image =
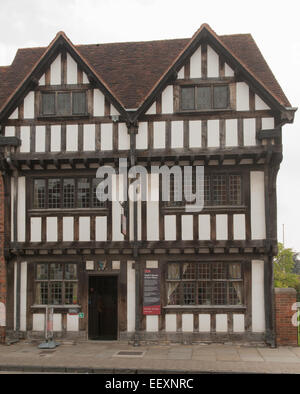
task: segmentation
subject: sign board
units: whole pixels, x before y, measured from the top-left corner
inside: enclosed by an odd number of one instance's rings
[[[83,319],[84,317],[84,313],[79,313],[78,315],[80,319]]]
[[[161,315],[161,304],[160,281],[160,270],[156,268],[150,269],[144,269],[144,292],[143,315]]]

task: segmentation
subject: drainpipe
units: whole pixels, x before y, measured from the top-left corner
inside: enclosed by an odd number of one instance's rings
[[[140,272],[140,265],[138,247],[138,234],[137,211],[137,201],[133,201],[133,223],[134,229],[133,233],[134,237],[133,244],[133,255],[135,262],[135,329],[134,342],[133,346],[140,346],[140,325],[141,315],[140,294],[140,281],[141,277]],[[136,135],[138,131],[138,123],[132,123],[132,122],[127,125],[130,136],[130,167],[135,166],[136,162]]]

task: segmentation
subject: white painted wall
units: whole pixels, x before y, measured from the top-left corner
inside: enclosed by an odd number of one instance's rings
[[[228,240],[228,215],[224,214],[220,215],[216,215],[216,239],[219,240]]]
[[[51,65],[50,70],[50,85],[61,85],[61,54],[59,54],[55,60]]]
[[[200,148],[202,145],[202,122],[198,120],[194,121],[189,121],[189,144],[190,148]]]
[[[74,217],[63,217],[63,242],[73,242],[74,240]]]
[[[136,149],[147,149],[148,147],[148,123],[146,122],[140,122],[139,125],[138,133],[136,136]]]
[[[172,241],[176,240],[176,216],[174,215],[165,215],[164,217],[165,235],[165,240],[168,241]]]
[[[252,332],[265,332],[265,315],[264,284],[264,261],[257,261],[253,260],[252,263]]]
[[[121,176],[117,175],[113,175],[112,178],[112,194],[113,198],[112,205],[112,241],[122,241],[124,240],[124,236],[121,232],[121,220],[122,208],[119,202],[119,198],[116,197],[119,196],[119,187],[122,183]]]
[[[259,96],[255,94],[255,110],[269,110],[270,108]]]
[[[145,114],[147,115],[151,115],[156,114],[156,101],[155,101],[148,110]]]
[[[244,140],[244,145],[247,146],[255,146],[256,144],[256,119],[245,119],[243,120],[244,126],[244,134],[243,132]]]
[[[79,319],[78,315],[73,315],[67,314],[67,332],[78,332],[79,330]]]
[[[239,82],[237,83],[236,84],[236,107],[237,111],[249,111],[250,107],[249,94],[249,86],[244,82]]]
[[[29,153],[30,151],[30,127],[28,126],[21,126],[20,133],[21,144],[20,148],[20,152],[23,153]]]
[[[105,216],[99,216],[101,217],[96,217],[96,226],[95,224],[96,230],[96,241],[100,242],[103,241],[103,242],[107,241],[107,217]]]
[[[227,332],[228,330],[227,314],[216,314],[216,332]]]
[[[182,218],[182,240],[193,240],[193,215],[182,215],[181,220]]]
[[[45,86],[45,74],[43,74],[39,81],[39,86]]]
[[[184,134],[183,121],[174,121],[172,122],[171,123],[171,148],[183,148],[184,144]]]
[[[273,117],[269,117],[267,118],[262,118],[262,130],[274,129],[275,127],[275,119]]]
[[[54,332],[58,332],[62,331],[62,315],[60,314],[54,313],[53,316],[53,330]]]
[[[29,220],[31,220],[31,242],[41,242],[42,234],[42,220],[40,217],[34,218],[36,217],[33,217]]]
[[[176,314],[166,314],[165,317],[165,328],[166,332],[176,332],[177,330],[177,321]]]
[[[234,147],[238,146],[238,123],[237,119],[229,119],[225,121],[225,131],[226,129],[225,136],[225,143],[226,147]]]
[[[95,117],[100,116],[104,116],[105,112],[105,98],[101,91],[97,89],[94,89],[93,94],[94,92],[94,103],[93,107],[94,111],[93,110],[94,114]]]
[[[79,217],[79,241],[82,242],[89,242],[90,240],[90,217]]]
[[[121,150],[129,150],[130,148],[130,135],[129,135],[127,127],[125,123],[119,123],[118,128],[119,126],[118,133],[118,149]]]
[[[234,77],[234,72],[230,66],[226,63],[225,64],[225,77]]]
[[[51,127],[51,152],[60,152],[61,150],[61,126],[59,125],[54,125],[52,126]]]
[[[194,315],[192,314],[184,314],[186,313],[182,314],[182,332],[193,332],[194,330]]]
[[[110,122],[109,124],[101,124],[101,150],[104,151],[111,151],[113,148],[113,126]]]
[[[173,85],[169,85],[162,93],[162,114],[167,114],[172,113],[174,112],[173,103]]]
[[[217,53],[209,46],[207,46],[207,74],[208,78],[218,78],[219,76],[219,57]]]
[[[11,240],[12,242],[16,241],[14,239],[14,197],[13,199],[15,186],[15,181],[14,177],[11,177],[11,197],[12,195],[11,202],[11,216],[10,214],[11,220]]]
[[[44,126],[36,126],[35,145],[35,151],[38,152],[45,152],[46,138],[46,127]]]
[[[265,199],[264,176],[264,171],[252,171],[250,174],[250,183],[251,205],[251,231],[253,240],[260,240],[266,238],[266,233],[265,210]]]
[[[246,238],[246,224],[245,215],[243,214],[235,214],[237,215],[233,215],[233,224],[234,240],[245,240]]]
[[[190,60],[190,78],[201,78],[202,76],[202,68],[201,61],[202,57],[201,52],[201,45],[194,53],[191,57]]]
[[[207,125],[207,144],[208,148],[219,147],[220,145],[220,124],[219,120],[208,120]]]
[[[159,323],[158,316],[156,315],[147,315],[146,318],[146,331],[149,332],[158,332],[159,330]]]
[[[199,314],[199,332],[210,332],[211,330],[211,318],[210,314]]]
[[[58,221],[57,217],[47,217],[46,224],[46,236],[47,242],[57,242],[58,238],[57,219]]]
[[[153,125],[153,145],[154,149],[163,149],[165,148],[166,132],[166,123],[164,122],[154,122]]]
[[[34,106],[35,93],[32,91],[28,93],[24,100],[24,119],[34,119],[35,115],[35,110],[34,112],[35,104]]]
[[[67,125],[66,128],[66,151],[78,151],[78,125]]]
[[[245,332],[245,318],[243,314],[233,314],[233,332],[241,333]]]
[[[38,313],[40,314],[34,313],[33,316],[33,331],[35,331],[39,332],[44,331],[45,327],[45,314]]]
[[[84,125],[83,134],[83,150],[86,151],[94,151],[96,150],[95,141],[95,124],[86,124]]]
[[[179,71],[177,77],[177,79],[184,79],[184,67],[182,67]]]
[[[147,241],[154,241],[159,240],[159,174],[148,174],[148,190],[147,213]]]
[[[25,242],[26,226],[26,178],[24,177],[19,177],[18,180],[18,222],[17,220],[18,228],[18,241],[21,242]]]
[[[199,215],[199,240],[203,240],[203,241],[212,239],[211,238],[211,232],[210,215]]]
[[[127,264],[127,331],[130,332],[134,332],[135,330],[135,271],[132,267],[133,261],[128,261]]]
[[[5,126],[5,136],[7,137],[11,137],[15,136],[15,127],[13,126]]]
[[[78,73],[77,64],[74,60],[70,55],[71,54],[67,53],[67,84],[77,84],[78,80]]]
[[[20,287],[20,330],[22,331],[26,331],[27,323],[26,325],[27,317],[27,262],[22,262],[21,264],[21,268],[20,272],[21,276]]]

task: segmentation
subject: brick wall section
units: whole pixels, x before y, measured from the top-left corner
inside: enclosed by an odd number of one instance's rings
[[[297,312],[294,310],[292,310],[292,305],[296,303],[296,290],[289,288],[284,289],[282,288],[275,288],[275,297],[276,319],[276,339],[277,345],[282,346],[297,346],[297,327],[293,326],[292,321],[293,315]]]
[[[6,275],[6,267],[4,255],[4,210],[5,206],[4,191],[4,184],[2,176],[0,172],[0,307],[2,306],[1,303],[6,305],[6,292],[7,288]],[[3,324],[3,314],[1,317],[1,308],[0,311],[0,343],[4,343],[5,339],[5,327]],[[2,315],[3,313],[3,307],[2,309]]]

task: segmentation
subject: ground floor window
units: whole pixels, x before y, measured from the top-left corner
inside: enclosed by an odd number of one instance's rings
[[[243,292],[244,294],[244,285],[242,267],[242,263],[232,263],[215,262],[211,263],[168,263],[166,280],[168,305],[243,305],[244,301]]]
[[[77,304],[78,292],[78,283],[77,264],[69,263],[45,263],[41,264],[37,264],[36,269],[35,296],[35,303],[38,305],[68,305]]]

